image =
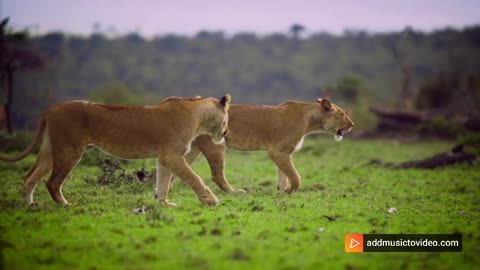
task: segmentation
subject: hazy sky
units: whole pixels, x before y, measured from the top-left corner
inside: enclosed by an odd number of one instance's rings
[[[144,35],[149,36],[168,33],[193,34],[200,30],[222,30],[229,34],[241,31],[257,32],[263,34],[273,32],[286,32],[292,23],[299,23],[305,26],[309,32],[324,31],[340,34],[345,29],[361,29],[373,32],[381,32],[393,30],[400,30],[408,26],[428,31],[449,26],[460,28],[464,26],[480,23],[480,0],[345,0],[298,0],[294,1],[274,0],[172,0],[168,1],[158,0],[42,0],[0,0],[0,17],[11,16],[10,25],[19,29],[35,26],[42,32],[57,30],[80,34],[88,34],[92,32],[94,23],[98,22],[103,30],[114,29],[119,35],[137,30]]]

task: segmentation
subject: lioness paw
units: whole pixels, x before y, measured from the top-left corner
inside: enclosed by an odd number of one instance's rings
[[[160,200],[160,205],[166,207],[173,208],[177,207],[177,204],[172,202],[170,202],[166,200],[162,200],[161,202]]]
[[[232,193],[239,194],[246,194],[247,192],[245,190],[241,189],[236,189],[232,191]]]
[[[298,189],[291,187],[289,188],[284,190],[285,193],[290,194],[296,191]]]
[[[214,206],[218,204],[219,202],[219,200],[207,186],[204,186],[204,188],[200,194],[198,194],[199,199],[201,202],[203,204],[207,206]]]
[[[207,197],[203,197],[201,200],[202,204],[206,205],[207,206],[214,206],[218,204],[219,203],[219,199],[214,195],[212,193],[212,196]]]

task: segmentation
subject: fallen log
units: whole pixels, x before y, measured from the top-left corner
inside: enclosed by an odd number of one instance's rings
[[[379,119],[376,131],[382,133],[394,131],[405,132],[412,132],[416,130],[419,125],[425,121],[421,113],[415,112],[396,111],[376,106],[370,106],[370,111]]]
[[[424,120],[421,114],[420,113],[412,112],[393,111],[378,107],[372,106],[371,108],[370,106],[370,111],[379,117],[391,120],[392,121],[396,121],[406,123],[418,124]]]
[[[409,161],[397,164],[391,163],[386,163],[379,160],[371,160],[369,165],[377,165],[397,169],[406,169],[413,168],[428,169],[432,169],[451,165],[466,162],[472,165],[476,158],[474,155],[463,151],[463,145],[458,145],[453,147],[451,152],[440,153],[426,159],[420,160]]]
[[[431,112],[425,111],[413,111],[409,112],[405,111],[397,111],[377,106],[372,106],[368,109],[378,118],[377,128],[371,132],[375,134],[388,134],[394,132],[398,132],[404,134],[416,133],[422,136],[434,136],[444,138],[456,138],[456,131],[464,130],[464,129],[475,132],[480,132],[480,118],[473,116],[461,115],[457,115],[450,113]]]

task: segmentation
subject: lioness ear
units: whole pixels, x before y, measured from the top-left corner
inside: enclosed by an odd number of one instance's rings
[[[316,101],[321,104],[321,105],[324,110],[324,111],[328,112],[332,110],[332,106],[331,102],[327,99],[320,99],[320,98]]]
[[[199,99],[203,97],[199,95],[195,95],[194,97],[195,99]]]
[[[229,103],[230,105],[231,97],[229,94],[227,94],[221,98],[220,101],[221,106],[227,108],[228,110]]]

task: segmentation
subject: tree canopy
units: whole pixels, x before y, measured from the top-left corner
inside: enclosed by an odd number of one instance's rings
[[[416,95],[421,85],[432,80],[440,74],[456,72],[478,74],[480,67],[480,26],[473,26],[461,30],[443,29],[428,33],[420,32],[410,28],[399,32],[371,34],[367,32],[350,30],[341,35],[334,35],[327,33],[315,33],[299,38],[288,33],[276,33],[262,36],[251,33],[239,33],[229,36],[221,32],[200,31],[195,37],[170,34],[148,39],[136,33],[113,37],[108,33],[97,32],[87,37],[70,35],[56,32],[33,37],[32,42],[48,59],[48,66],[42,71],[19,77],[15,93],[26,101],[36,102],[35,110],[43,110],[49,103],[63,100],[94,97],[92,92],[117,83],[138,97],[153,97],[157,99],[169,96],[219,96],[226,92],[232,94],[232,102],[238,103],[277,104],[289,99],[312,101],[324,94],[323,88],[340,92],[331,95],[340,101],[347,102],[355,100],[357,94],[368,93],[369,99],[388,104],[396,103],[401,95],[402,84],[407,85],[412,95]],[[16,121],[20,127],[32,112],[31,103],[14,104],[19,112]],[[55,98],[51,101],[41,100],[37,96],[47,92]],[[289,29],[298,33],[306,29],[301,24]],[[353,88],[348,85],[361,83],[361,89]],[[144,99],[145,104],[153,99]]]

